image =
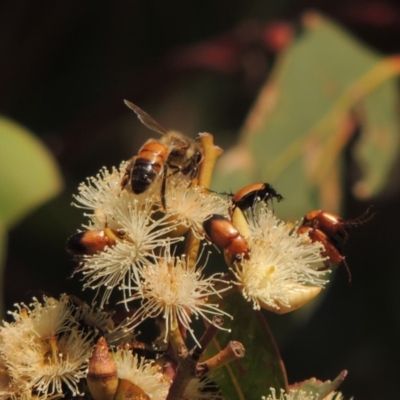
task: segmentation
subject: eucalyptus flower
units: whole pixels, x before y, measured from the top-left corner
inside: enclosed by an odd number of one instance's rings
[[[169,179],[167,188],[165,202],[166,202],[167,214],[177,218],[182,226],[188,229],[191,228],[195,236],[200,239],[204,239],[204,230],[203,225],[204,221],[210,218],[213,214],[217,214],[227,216],[229,208],[229,202],[213,192],[193,184],[186,180]]]
[[[194,266],[190,265],[188,257],[184,255],[177,257],[172,256],[168,248],[156,264],[149,263],[144,265],[140,271],[140,277],[136,284],[136,293],[126,301],[141,300],[141,306],[131,318],[135,326],[145,319],[162,316],[166,325],[164,341],[172,329],[176,320],[189,331],[194,340],[198,343],[191,325],[193,315],[196,319],[200,316],[213,325],[211,317],[215,315],[229,315],[219,308],[218,304],[209,303],[208,298],[212,296],[220,296],[220,293],[228,289],[228,283],[223,281],[220,274],[215,274],[208,277],[203,276],[203,270],[208,259],[200,266],[199,260]],[[222,282],[226,284],[222,289],[216,289],[215,285]]]
[[[1,355],[12,381],[18,384],[20,391],[28,393],[31,389],[36,391],[41,396],[46,397],[61,394],[63,390],[63,383],[75,395],[79,392],[78,383],[85,375],[88,360],[92,347],[92,343],[89,337],[79,332],[76,324],[72,315],[72,306],[67,296],[62,296],[60,300],[45,297],[43,305],[36,299],[28,307],[24,304],[17,305],[17,311],[12,312],[15,322],[5,324],[0,330]]]
[[[118,378],[128,380],[140,388],[153,400],[165,400],[170,386],[171,382],[166,381],[163,375],[154,363],[144,358],[137,355],[133,355],[130,351],[118,349],[117,351],[113,353],[113,358],[116,365]]]
[[[317,242],[313,243],[303,235],[296,234],[296,225],[279,220],[265,205],[261,203],[247,214],[250,235],[248,239],[250,247],[250,257],[240,262],[234,263],[233,272],[242,290],[243,295],[247,300],[252,301],[255,309],[262,307],[278,312],[288,312],[304,304],[316,296],[328,281],[326,277],[326,271],[319,270],[325,260],[321,255],[322,245]]]

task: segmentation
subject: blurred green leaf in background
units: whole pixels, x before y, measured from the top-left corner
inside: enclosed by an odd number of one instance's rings
[[[397,90],[397,77],[400,72],[400,58],[385,59],[368,49],[328,19],[314,13],[307,13],[303,19],[303,32],[282,55],[264,86],[242,129],[238,144],[221,157],[213,185],[217,190],[234,191],[253,182],[269,182],[286,198],[276,211],[280,217],[297,219],[312,209],[326,209],[337,213],[341,207],[345,178],[348,173],[345,168],[345,148],[354,141],[352,156],[361,173],[353,183],[353,192],[360,199],[370,198],[377,195],[385,188],[398,153],[400,126],[398,113],[399,101]],[[230,366],[224,369],[226,385],[222,385],[223,392],[228,398],[255,399],[266,393],[269,387],[285,389],[285,371],[278,351],[274,352],[273,339],[267,325],[259,322],[247,303],[235,297],[230,302],[230,311],[235,317],[235,326],[252,326],[253,337],[240,337],[240,330],[233,335],[245,343],[247,364],[241,369]],[[314,391],[324,397],[333,388],[319,385]],[[346,376],[344,371],[334,382],[337,387]],[[217,338],[218,343],[227,341],[220,333]]]
[[[63,186],[63,181],[57,165],[51,154],[37,138],[26,128],[4,117],[0,117],[0,244],[0,267],[2,271],[5,258],[7,231],[37,207],[60,192]],[[3,278],[2,280],[0,296],[2,305],[2,292]],[[39,231],[33,234],[40,234]]]
[[[333,22],[315,13],[307,13],[303,19],[303,32],[282,55],[264,86],[241,132],[239,143],[221,158],[214,186],[224,190],[236,190],[247,184],[258,181],[271,183],[286,199],[278,209],[281,216],[297,218],[313,209],[328,209],[334,212],[339,210],[342,197],[342,182],[347,172],[344,168],[344,150],[358,133],[354,147],[353,157],[358,164],[361,175],[353,185],[354,194],[363,200],[376,195],[385,187],[399,149],[399,134],[400,128],[398,112],[399,102],[397,90],[397,78],[400,72],[400,58],[383,58],[365,47]]]

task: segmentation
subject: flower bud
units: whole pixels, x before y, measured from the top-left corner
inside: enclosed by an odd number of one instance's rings
[[[96,344],[93,354],[89,360],[87,380],[88,386],[91,394],[95,400],[112,400],[117,390],[118,384],[117,368],[109,352],[107,343],[104,337],[101,337]]]

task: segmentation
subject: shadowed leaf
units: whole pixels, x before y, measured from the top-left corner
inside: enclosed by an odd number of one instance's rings
[[[246,350],[244,358],[229,364],[217,372],[217,382],[223,392],[224,398],[232,400],[258,400],[269,391],[269,387],[273,387],[287,389],[286,373],[277,347],[267,324],[261,312],[253,310],[251,304],[245,301],[241,294],[235,294],[228,297],[224,303],[224,309],[235,318],[231,324],[232,332],[219,331],[213,344],[207,352],[208,357],[214,355],[227,345],[230,340],[240,341]]]

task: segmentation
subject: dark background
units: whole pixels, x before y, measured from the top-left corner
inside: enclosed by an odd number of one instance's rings
[[[59,162],[66,184],[64,192],[28,217],[10,232],[5,285],[5,300],[7,310],[16,302],[26,301],[41,292],[56,295],[62,292],[79,293],[79,279],[67,279],[75,266],[63,249],[66,239],[84,221],[80,211],[69,206],[79,182],[94,174],[104,165],[117,165],[134,154],[145,138],[132,134],[134,118],[121,101],[126,97],[157,117],[166,126],[193,132],[205,130],[215,133],[217,143],[224,147],[235,142],[237,133],[277,55],[297,32],[301,15],[311,8],[319,10],[339,22],[365,43],[387,55],[400,52],[400,6],[394,1],[323,1],[270,1],[254,0],[186,1],[106,1],[70,0],[61,2],[35,0],[23,2],[0,1],[0,112],[27,126],[45,142]],[[345,215],[350,218],[361,214],[369,203],[374,203],[378,212],[374,219],[350,238],[345,252],[352,272],[352,284],[348,283],[345,269],[339,269],[319,308],[307,323],[295,325],[292,318],[267,315],[277,336],[291,383],[314,376],[324,380],[332,379],[343,369],[349,369],[349,375],[341,388],[347,398],[366,399],[397,398],[400,354],[400,295],[399,208],[398,171],[396,167],[391,184],[382,196],[367,203],[360,203],[346,190]]]

